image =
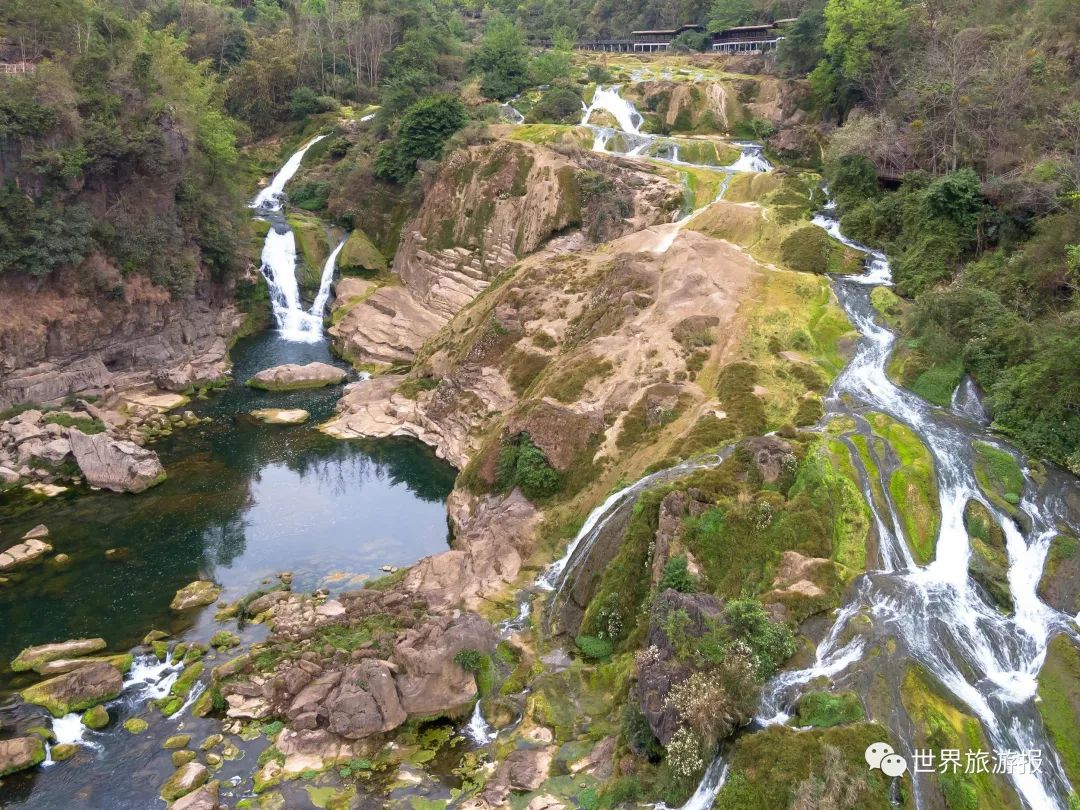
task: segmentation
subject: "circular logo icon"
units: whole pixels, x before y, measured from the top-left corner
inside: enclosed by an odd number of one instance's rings
[[[872,769],[876,769],[880,767],[882,761],[886,756],[894,754],[894,750],[889,744],[882,742],[871,744],[866,750],[864,756],[868,766]]]
[[[880,762],[880,768],[884,774],[890,777],[898,777],[903,775],[907,771],[907,766],[905,758],[894,753],[895,754],[889,754],[883,757]]]

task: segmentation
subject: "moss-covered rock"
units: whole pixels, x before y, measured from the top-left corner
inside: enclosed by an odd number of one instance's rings
[[[209,771],[205,766],[197,762],[189,762],[178,768],[162,787],[160,791],[161,798],[167,802],[173,802],[205,784],[209,776]]]
[[[977,500],[969,500],[964,509],[964,524],[969,536],[971,551],[968,568],[970,576],[983,587],[998,606],[1005,612],[1011,612],[1014,606],[1008,580],[1009,562],[1004,531],[987,508]]]
[[[173,751],[170,756],[173,768],[179,768],[196,759],[197,755],[194,751],[184,749]]]
[[[140,718],[130,718],[124,722],[123,726],[126,731],[133,735],[137,735],[141,734],[147,730],[149,725],[146,721]]]
[[[112,665],[101,662],[41,682],[25,689],[20,694],[24,701],[45,707],[55,717],[61,717],[72,712],[82,711],[117,697],[122,689],[123,681],[121,673]]]
[[[64,743],[52,746],[49,753],[52,759],[57,762],[65,761],[72,758],[78,751],[78,746],[72,743]]]
[[[876,724],[858,723],[825,729],[800,732],[785,726],[772,726],[763,731],[738,737],[730,753],[729,777],[712,806],[718,810],[772,810],[794,806],[821,807],[856,807],[860,810],[887,810],[892,807],[890,793],[892,780],[878,770],[868,772],[864,756],[867,747],[875,743],[890,740],[889,731]],[[910,776],[905,775],[902,780],[905,790],[910,790]]]
[[[1070,535],[1061,534],[1052,539],[1038,590],[1039,596],[1051,606],[1073,616],[1080,611],[1080,540]]]
[[[98,730],[103,728],[109,723],[111,719],[107,710],[103,706],[99,705],[91,708],[84,712],[81,719],[83,725],[91,729]]]
[[[168,749],[181,749],[187,747],[191,739],[191,734],[182,734],[168,737],[163,744],[163,748]]]
[[[0,740],[0,777],[22,770],[33,767],[44,761],[46,753],[44,741],[40,737],[31,735],[22,737]]]
[[[975,474],[980,487],[988,499],[1004,511],[1013,515],[1018,514],[1017,506],[1020,502],[1025,484],[1025,477],[1021,466],[1012,453],[987,442],[977,441],[972,444],[975,455]]]
[[[69,659],[90,655],[106,649],[106,642],[101,638],[91,638],[87,639],[76,639],[58,643],[35,646],[24,649],[19,654],[10,664],[12,671],[17,672],[32,670],[37,671],[45,663],[56,660]]]
[[[387,270],[387,259],[379,251],[362,230],[356,229],[350,233],[338,256],[337,266],[340,271],[347,274],[362,273],[378,273]]]
[[[858,722],[864,719],[864,712],[858,695],[853,692],[832,693],[828,692],[812,692],[801,696],[796,705],[796,723],[800,726],[811,726],[819,728],[827,728],[838,725]]]

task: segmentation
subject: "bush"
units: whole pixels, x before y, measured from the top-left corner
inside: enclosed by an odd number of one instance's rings
[[[675,51],[690,51],[705,52],[711,49],[712,41],[710,36],[703,32],[689,30],[683,32],[673,39],[669,47]]]
[[[499,491],[508,492],[516,486],[531,500],[538,500],[549,497],[559,491],[563,482],[557,470],[551,467],[542,451],[534,445],[526,432],[505,439],[497,460],[496,471],[496,487]]]
[[[475,674],[481,671],[484,663],[485,654],[475,649],[463,649],[454,656],[454,662],[463,669],[468,672]]]
[[[423,159],[436,159],[440,157],[446,140],[464,125],[467,119],[466,109],[460,100],[448,95],[438,95],[420,100],[407,109],[396,136],[381,147],[375,159],[375,175],[391,182],[405,183],[415,172],[417,161]]]
[[[609,658],[613,651],[613,645],[611,641],[593,636],[580,635],[574,640],[580,651],[588,658],[596,660],[603,660]]]
[[[546,123],[565,124],[576,123],[581,119],[582,111],[582,100],[579,94],[568,86],[557,86],[548,90],[532,108],[524,119],[528,123]]]
[[[660,590],[671,589],[684,593],[691,593],[695,588],[694,578],[689,574],[687,557],[683,555],[678,555],[669,559],[665,565],[659,585]]]
[[[301,120],[320,111],[320,104],[318,95],[314,90],[306,86],[299,86],[294,89],[291,97],[290,110],[291,114],[294,119]]]
[[[801,697],[796,704],[797,713],[796,722],[799,726],[811,726],[821,728],[826,728],[842,724],[858,722],[863,719],[864,713],[858,695],[852,692],[845,692],[836,694],[825,692],[812,692]]]

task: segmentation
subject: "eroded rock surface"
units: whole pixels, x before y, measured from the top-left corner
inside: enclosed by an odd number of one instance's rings
[[[138,493],[165,479],[165,471],[156,453],[128,441],[117,440],[104,433],[88,435],[78,430],[70,430],[68,437],[73,455],[87,482],[91,485],[118,492]]]
[[[347,376],[344,370],[330,364],[319,362],[313,362],[305,365],[293,364],[285,364],[260,371],[245,383],[251,387],[274,391],[284,391],[317,388],[340,383]]]

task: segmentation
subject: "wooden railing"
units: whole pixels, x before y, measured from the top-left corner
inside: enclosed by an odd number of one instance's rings
[[[35,63],[26,61],[9,63],[0,63],[0,75],[9,75],[30,74],[35,72],[36,67]]]

